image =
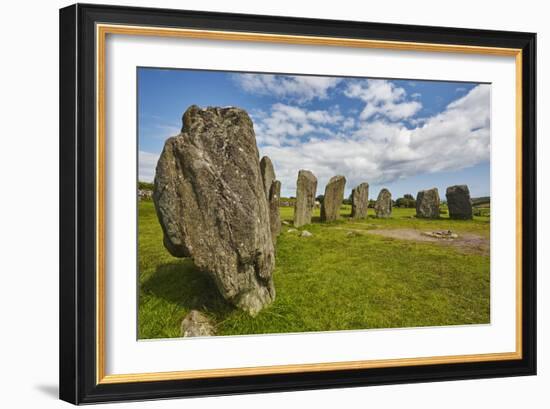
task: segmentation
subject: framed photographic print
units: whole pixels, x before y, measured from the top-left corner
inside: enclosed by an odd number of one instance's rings
[[[536,345],[535,34],[527,33],[92,5],[74,5],[60,10],[60,310],[60,398],[76,404],[112,401],[372,385],[536,374]]]

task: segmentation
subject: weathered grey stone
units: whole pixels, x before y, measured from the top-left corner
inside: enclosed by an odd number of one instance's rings
[[[295,206],[294,211],[294,226],[299,227],[311,223],[312,214],[315,204],[315,198],[317,186],[317,179],[313,174],[313,173],[307,170],[300,170],[298,174],[297,182]]]
[[[279,202],[281,187],[281,181],[274,180],[271,185],[269,196],[270,228],[273,242],[274,244],[281,231],[281,224],[279,208]]]
[[[369,184],[365,182],[360,184],[352,190],[351,199],[352,204],[351,217],[356,219],[367,218],[368,200]]]
[[[461,219],[465,220],[472,219],[472,206],[469,189],[467,185],[457,185],[446,188],[446,195],[447,203],[449,211],[449,217],[452,219]]]
[[[214,326],[211,323],[207,316],[196,310],[191,310],[182,321],[181,326],[181,335],[184,337],[190,337],[211,336],[215,334]]]
[[[340,218],[340,209],[342,204],[346,180],[344,176],[334,176],[329,181],[326,186],[323,200],[321,204],[321,221],[333,221]]]
[[[267,200],[269,200],[270,190],[273,182],[276,178],[273,165],[269,157],[267,156],[263,156],[260,161],[260,169],[262,181],[264,188]]]
[[[375,204],[375,209],[376,217],[381,218],[387,218],[391,217],[392,209],[392,205],[391,194],[388,189],[384,188],[380,191],[377,200]]]
[[[303,237],[312,237],[313,235],[312,233],[306,230],[305,230],[301,232],[300,236]]]
[[[269,226],[269,210],[260,173],[259,158],[252,122],[244,110],[232,107],[203,109],[193,105],[184,113],[182,133],[167,140],[156,167],[153,200],[164,235],[164,244],[168,251],[176,257],[191,257],[198,268],[212,277],[223,297],[235,305],[253,315],[274,299],[275,291],[272,276],[275,262],[274,249]]]
[[[426,218],[435,219],[439,218],[440,214],[440,200],[437,187],[432,189],[419,191],[417,195],[416,202],[416,216],[420,218]]]

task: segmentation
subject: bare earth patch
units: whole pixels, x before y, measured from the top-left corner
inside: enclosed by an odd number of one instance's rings
[[[396,239],[406,240],[435,243],[452,246],[466,253],[470,253],[484,255],[488,256],[490,251],[490,244],[489,239],[470,233],[458,233],[458,238],[438,238],[427,235],[428,231],[424,232],[419,230],[411,229],[376,229],[372,230],[365,230],[366,233],[373,234]]]

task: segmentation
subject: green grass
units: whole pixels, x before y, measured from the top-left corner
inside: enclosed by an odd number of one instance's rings
[[[459,233],[466,231],[489,238],[489,217],[475,217],[473,221],[454,221],[443,216],[440,220],[422,220],[414,218],[414,209],[394,209],[391,219],[376,219],[372,216],[362,221],[349,220],[350,206],[342,206],[342,220],[331,223],[319,223],[319,209],[315,210],[313,224],[300,228],[312,232],[314,237],[304,238],[288,231],[292,226],[284,226],[276,247],[276,266],[274,277],[277,294],[276,301],[253,318],[226,303],[206,276],[197,271],[191,260],[173,258],[162,246],[162,232],[151,201],[139,202],[139,339],[178,337],[181,320],[192,309],[198,309],[208,314],[216,324],[217,335],[225,335],[428,326],[489,323],[489,256],[462,252],[453,247],[429,243],[393,239],[360,232],[371,229],[409,228],[425,230],[450,229]],[[292,221],[293,208],[280,208],[282,220]],[[359,231],[358,235],[348,236],[350,230]]]

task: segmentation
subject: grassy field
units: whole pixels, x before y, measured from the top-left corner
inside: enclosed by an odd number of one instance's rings
[[[318,208],[313,223],[300,229],[312,232],[314,237],[302,238],[297,233],[288,231],[292,226],[284,225],[276,247],[276,266],[274,277],[277,294],[276,301],[253,318],[233,308],[224,301],[208,278],[196,270],[191,260],[173,258],[162,246],[162,232],[151,201],[141,201],[139,205],[139,303],[138,322],[140,339],[179,337],[181,320],[192,309],[198,309],[209,315],[216,324],[217,335],[225,335],[407,327],[489,323],[490,275],[488,254],[436,243],[396,239],[370,233],[374,230],[411,229],[426,231],[449,229],[457,233],[489,238],[489,217],[482,216],[470,221],[449,220],[445,214],[438,220],[422,220],[414,218],[414,209],[394,209],[392,219],[375,219],[371,208],[367,220],[349,220],[350,206],[342,206],[342,219],[332,223],[320,223]],[[281,207],[282,220],[292,221],[293,208]]]

